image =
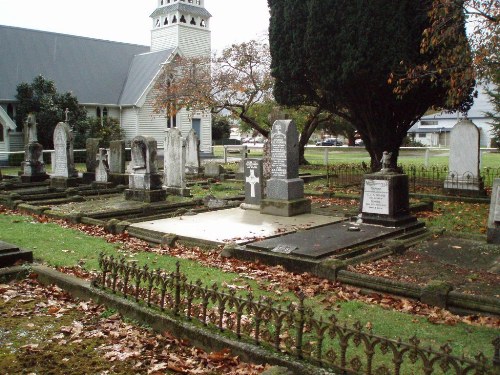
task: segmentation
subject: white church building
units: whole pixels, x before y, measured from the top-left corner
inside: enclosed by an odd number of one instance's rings
[[[40,75],[54,82],[59,93],[71,92],[87,110],[89,116],[103,117],[108,116],[118,119],[128,141],[138,135],[151,136],[157,140],[159,147],[163,146],[166,128],[178,127],[185,136],[193,127],[200,139],[200,149],[202,153],[210,153],[212,136],[211,127],[211,115],[207,113],[195,113],[182,110],[172,117],[155,113],[153,107],[154,98],[153,87],[163,65],[170,62],[178,54],[185,57],[210,56],[211,48],[210,14],[205,8],[205,0],[158,0],[157,8],[152,14],[151,46],[144,46],[0,25],[0,46],[3,51],[10,51],[0,57],[0,162],[7,159],[5,152],[23,150],[22,129],[16,129],[16,88],[21,82],[31,83],[35,77]]]

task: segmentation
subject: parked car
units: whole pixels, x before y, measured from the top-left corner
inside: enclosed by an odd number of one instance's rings
[[[356,139],[355,142],[355,146],[357,146],[364,147],[364,143],[362,139]]]
[[[318,141],[316,144],[316,146],[342,146],[343,144],[342,142],[337,139],[333,138],[329,138],[331,139],[326,139],[322,141]]]

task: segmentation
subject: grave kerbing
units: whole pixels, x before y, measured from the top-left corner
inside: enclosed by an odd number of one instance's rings
[[[487,239],[488,243],[496,244],[500,244],[500,178],[496,178],[493,183],[491,199],[489,216],[488,220]]]
[[[131,146],[131,151],[132,159],[129,165],[129,189],[125,189],[125,199],[147,202],[156,202],[165,200],[166,196],[166,192],[162,188],[162,184],[161,177],[158,173],[156,165],[157,147],[157,143],[155,139],[151,137],[136,136],[132,141]]]
[[[304,181],[299,178],[299,152],[298,147],[299,137],[295,123],[291,120],[277,120],[273,125],[271,133],[271,177],[267,182],[267,197],[261,201],[261,213],[282,216],[293,216],[311,212],[311,204],[310,200],[304,198]]]

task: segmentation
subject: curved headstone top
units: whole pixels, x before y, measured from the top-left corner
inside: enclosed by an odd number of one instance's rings
[[[299,152],[298,147],[299,135],[295,124],[293,120],[276,120],[273,125],[271,133],[271,178],[278,179],[291,179],[298,178],[299,174]]]
[[[450,135],[450,146],[449,171],[455,173],[460,177],[466,174],[472,174],[476,179],[479,175],[480,131],[476,125],[469,119],[463,119],[456,124],[453,128]]]
[[[63,122],[59,122],[55,127],[53,136],[55,161],[54,172],[54,177],[63,177],[68,178],[77,176],[77,172],[74,166],[73,137],[71,130],[67,123]]]
[[[144,174],[149,173],[157,173],[156,163],[157,151],[157,141],[152,137],[137,136],[133,138],[131,145],[131,159],[130,168],[133,174],[134,173]]]

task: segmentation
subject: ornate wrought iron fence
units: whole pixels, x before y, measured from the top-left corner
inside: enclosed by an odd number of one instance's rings
[[[493,374],[500,369],[500,336],[493,343],[495,356],[491,362],[481,353],[472,358],[454,356],[448,343],[437,350],[424,347],[415,336],[409,343],[377,336],[357,322],[352,328],[337,321],[335,316],[325,319],[316,317],[312,310],[304,305],[304,296],[300,295],[296,301],[287,305],[264,298],[256,299],[250,292],[246,297],[238,296],[233,288],[221,290],[215,285],[206,287],[201,281],[189,282],[181,272],[179,264],[173,272],[149,269],[148,266],[140,267],[133,263],[100,254],[99,261],[101,272],[97,284],[102,288],[158,309],[191,320],[196,320],[205,326],[227,332],[232,332],[237,339],[251,339],[254,344],[264,346],[323,367],[350,374],[405,374],[411,369],[412,373],[433,374],[437,373],[454,374]]]
[[[427,167],[419,165],[402,165],[398,168],[404,173],[408,175],[410,192],[415,193],[429,191],[439,191],[443,189],[444,185],[444,181],[448,178],[453,183],[454,178],[446,166],[433,166]],[[354,185],[360,185],[364,174],[370,173],[368,166],[364,164],[341,164],[328,167],[329,182],[330,186],[335,185],[343,186]],[[492,187],[494,178],[500,178],[500,168],[485,168],[480,171],[481,177],[485,187]]]

